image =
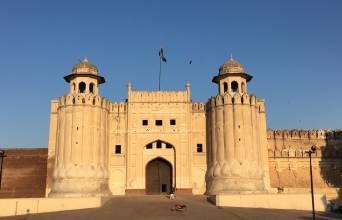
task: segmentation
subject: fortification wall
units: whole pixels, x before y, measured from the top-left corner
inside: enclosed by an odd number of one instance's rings
[[[4,158],[2,178],[2,184],[0,192],[0,198],[19,198],[23,197],[27,198],[40,197],[44,197],[45,193],[47,160],[47,148],[11,148],[5,150],[7,157]]]
[[[126,156],[125,152],[127,151],[127,102],[123,102],[117,103],[110,103],[109,126],[109,137],[108,141],[109,163],[109,180],[108,184],[111,191],[113,195],[125,195],[126,177]],[[120,153],[115,153],[116,149],[115,149],[118,144],[120,147]]]
[[[308,155],[305,151],[309,150],[312,145],[316,145],[318,148],[315,154],[312,155],[313,173],[314,184],[316,188],[338,188],[342,187],[342,130],[267,130],[268,144],[268,148],[269,164],[271,187],[278,188],[287,188],[291,189],[310,188],[309,164],[309,159]]]
[[[200,102],[192,103],[191,113],[191,141],[190,145],[192,150],[192,157],[191,161],[192,165],[192,182],[193,180],[192,189],[192,194],[203,194],[205,191],[205,175],[207,167],[207,160],[206,131],[206,122],[205,107],[206,107],[205,103]]]

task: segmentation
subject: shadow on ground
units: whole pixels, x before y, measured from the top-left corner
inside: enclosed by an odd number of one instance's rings
[[[75,219],[103,220],[112,219],[126,220],[143,219],[163,220],[174,219],[201,220],[218,220],[222,219],[237,220],[269,220],[281,220],[296,219],[300,220],[311,219],[311,212],[290,210],[253,209],[245,208],[225,208],[217,207],[207,202],[205,196],[196,196],[178,197],[174,200],[170,200],[164,196],[142,196],[138,197],[128,196],[123,197],[113,197],[103,206],[99,208],[78,210],[57,212],[50,213],[32,214],[24,216],[2,217],[0,219],[15,220],[32,220],[47,219],[51,220],[58,219],[68,220]],[[342,216],[334,215],[322,214],[316,219],[341,219]],[[175,211],[175,204],[187,205],[183,211]]]

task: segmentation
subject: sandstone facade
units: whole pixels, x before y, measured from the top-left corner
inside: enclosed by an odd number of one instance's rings
[[[307,187],[307,174],[302,167],[308,167],[308,160],[303,152],[316,143],[324,149],[334,143],[334,149],[340,149],[341,143],[338,138],[329,139],[329,132],[321,131],[266,131],[265,101],[248,93],[247,84],[252,78],[239,63],[232,58],[220,67],[218,75],[212,79],[218,86],[218,94],[206,103],[192,103],[190,93],[190,84],[187,83],[184,91],[135,91],[129,83],[126,102],[113,103],[99,95],[99,85],[105,81],[96,67],[85,60],[74,66],[71,74],[64,78],[70,85],[69,94],[51,102],[50,127],[48,150],[48,163],[46,195],[53,197],[75,197],[132,194],[143,194],[151,192],[168,193],[176,189],[178,193],[218,195],[223,193],[242,192],[267,192],[272,188]],[[324,159],[319,152],[314,160],[317,171],[323,179],[330,175],[323,174],[330,167],[336,168],[335,178],[340,170],[339,162],[333,158]],[[324,187],[332,186],[319,180],[318,185]]]
[[[314,155],[313,153],[313,170],[314,184],[316,188],[326,189],[327,188],[338,188],[342,187],[342,131],[322,130],[267,130],[270,179],[271,187],[276,188],[283,188],[291,189],[288,191],[295,191],[308,189],[310,185],[308,154],[304,153],[313,145],[317,145],[318,149]]]

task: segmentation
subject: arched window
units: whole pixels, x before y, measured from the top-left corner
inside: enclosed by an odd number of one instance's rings
[[[233,92],[237,92],[238,90],[238,83],[235,81],[234,80],[231,84],[231,88]]]
[[[86,88],[86,84],[84,82],[80,82],[79,85],[79,93],[85,93]]]
[[[242,93],[245,93],[246,91],[245,83],[243,81],[241,84],[241,89]]]
[[[226,82],[225,81],[223,85],[224,87],[224,93],[228,92],[228,83]]]
[[[94,93],[94,83],[90,83],[89,88],[90,93]]]
[[[75,91],[76,89],[76,84],[74,83],[72,83],[72,90]]]

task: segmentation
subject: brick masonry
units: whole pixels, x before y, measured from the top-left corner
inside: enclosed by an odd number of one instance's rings
[[[44,197],[45,195],[46,178],[47,158],[47,148],[17,148],[15,149],[5,149],[7,155],[4,159],[2,177],[2,185],[0,191],[0,198],[12,198],[16,197],[18,198],[23,197],[27,198],[36,197]]]

